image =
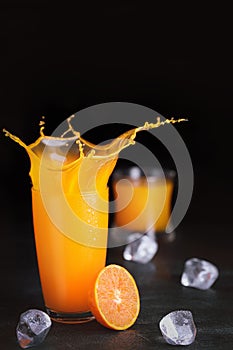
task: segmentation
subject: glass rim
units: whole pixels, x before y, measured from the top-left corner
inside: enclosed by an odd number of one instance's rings
[[[136,166],[131,166],[127,167],[122,167],[113,171],[113,179],[124,179],[124,178],[137,181],[138,180],[147,179],[148,181],[152,181],[166,179],[174,179],[176,175],[176,171],[172,169],[167,168],[163,169],[155,167],[144,167],[142,170],[140,167]]]

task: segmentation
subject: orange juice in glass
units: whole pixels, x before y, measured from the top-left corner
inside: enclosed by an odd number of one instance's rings
[[[116,226],[121,227],[126,230],[131,231],[144,233],[152,230],[156,233],[161,233],[165,232],[170,219],[171,213],[172,198],[174,187],[174,181],[175,171],[164,171],[153,168],[146,169],[144,174],[140,167],[133,166],[116,171],[114,175],[113,187],[115,200],[116,200],[115,221]]]
[[[78,136],[67,138],[55,138],[42,135],[36,142],[28,146],[15,136],[7,133],[11,138],[25,148],[30,158],[31,163],[30,176],[32,180],[32,206],[35,241],[40,278],[45,305],[48,315],[55,321],[65,323],[80,323],[90,321],[93,317],[89,310],[88,301],[88,294],[93,285],[98,272],[105,266],[108,231],[108,179],[117,161],[118,153],[113,151],[111,155],[105,155],[105,148],[92,145],[82,140],[82,146]]]
[[[146,123],[121,135],[106,145],[94,145],[82,138],[79,132],[72,128],[72,115],[67,121],[67,131],[58,137],[50,137],[43,134],[44,125],[40,130],[40,136],[34,143],[27,145],[21,140],[4,129],[5,134],[18,143],[26,150],[31,162],[30,175],[32,182],[32,205],[35,241],[40,278],[44,300],[47,312],[54,321],[65,323],[81,323],[94,319],[88,308],[88,298],[89,290],[93,287],[95,279],[99,271],[105,266],[108,229],[108,180],[115,166],[120,151],[133,144],[137,133],[143,130],[147,130],[169,123],[176,123],[175,119],[162,121],[158,119],[156,123]]]
[[[64,223],[62,228],[56,226],[49,216],[49,212],[48,203],[46,208],[43,202],[43,195],[38,191],[32,189],[33,218],[36,247],[41,281],[44,298],[48,314],[55,320],[65,322],[82,322],[90,320],[92,317],[88,310],[88,302],[87,298],[88,292],[92,285],[98,272],[105,266],[108,224],[108,215],[107,206],[104,212],[97,209],[87,204],[86,199],[94,201],[98,207],[99,194],[96,192],[75,195],[65,194],[65,197],[70,206],[74,206],[78,212],[77,215],[81,217],[83,221],[81,224],[77,219],[72,222],[73,228],[78,233],[81,229],[84,236],[80,239],[73,239],[64,234],[63,230],[69,231],[70,220],[69,215],[63,214],[63,200],[59,199],[50,205],[56,205],[57,215],[61,215]],[[107,204],[109,190],[105,189],[105,199]]]

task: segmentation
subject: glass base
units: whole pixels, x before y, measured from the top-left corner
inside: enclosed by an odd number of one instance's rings
[[[52,320],[60,323],[73,324],[84,323],[89,322],[95,319],[91,312],[77,313],[69,313],[57,312],[48,308],[46,308],[47,313]]]
[[[169,233],[163,232],[156,232],[156,235],[158,242],[163,243],[170,243],[174,241],[175,241],[176,237],[176,233],[177,232],[173,231]]]

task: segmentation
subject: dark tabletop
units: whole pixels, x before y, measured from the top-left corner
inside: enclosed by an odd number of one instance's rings
[[[65,325],[54,323],[45,341],[38,349],[50,350],[81,349],[168,349],[173,347],[165,343],[158,327],[158,323],[162,317],[171,311],[181,309],[191,310],[197,327],[197,333],[196,340],[188,349],[232,349],[233,339],[233,269],[231,227],[230,194],[224,193],[220,184],[206,183],[207,177],[197,183],[198,191],[194,191],[194,196],[189,209],[183,221],[176,230],[176,237],[172,242],[161,241],[159,250],[153,261],[144,265],[131,262],[127,262],[122,259],[122,247],[108,249],[107,263],[117,263],[127,268],[135,278],[139,288],[141,299],[141,311],[135,324],[129,329],[125,331],[114,331],[103,327],[95,321],[79,325]],[[20,313],[30,308],[44,309],[37,268],[30,208],[30,197],[26,195],[24,200],[29,204],[17,209],[15,204],[11,202],[12,216],[9,215],[10,206],[6,204],[8,213],[3,216],[2,239],[0,259],[1,279],[1,298],[0,339],[1,349],[19,349],[15,334],[15,329]],[[183,287],[180,283],[180,278],[185,260],[192,257],[204,258],[219,266],[220,276],[211,289],[204,291]]]

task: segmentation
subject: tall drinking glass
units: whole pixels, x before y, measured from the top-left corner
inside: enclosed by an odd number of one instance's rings
[[[69,323],[78,323],[90,321],[93,317],[89,310],[88,299],[89,291],[93,286],[98,273],[105,265],[108,229],[108,179],[116,163],[117,155],[102,156],[101,151],[98,156],[91,156],[85,155],[83,149],[78,148],[76,138],[67,139],[43,138],[29,153],[31,161],[31,176],[33,180],[32,197],[32,203],[34,230],[38,264],[43,295],[47,311],[50,317],[58,322]],[[43,151],[38,159],[41,147]]]

